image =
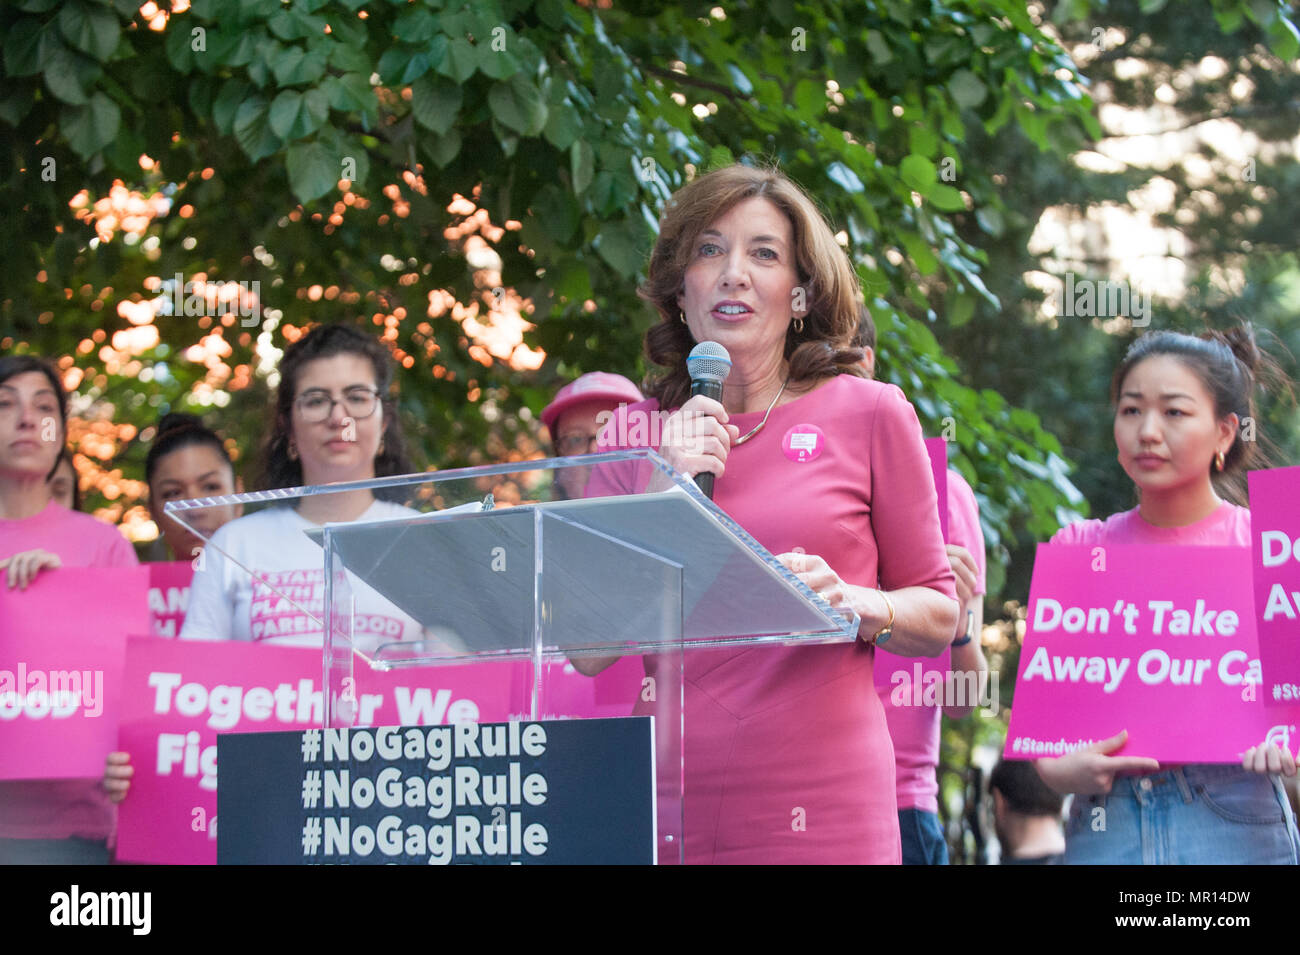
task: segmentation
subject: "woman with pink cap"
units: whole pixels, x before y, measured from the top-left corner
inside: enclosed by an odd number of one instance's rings
[[[597,434],[619,406],[644,400],[642,393],[631,381],[620,375],[603,372],[589,372],[561,388],[554,400],[542,411],[542,419],[550,434],[555,457],[569,457],[597,451]],[[590,472],[588,468],[568,467],[555,470],[554,494],[557,499],[564,500],[582,498]]]

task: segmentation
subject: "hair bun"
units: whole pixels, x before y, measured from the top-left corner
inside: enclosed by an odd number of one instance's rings
[[[1220,342],[1229,348],[1237,359],[1253,374],[1261,364],[1262,356],[1257,344],[1253,326],[1249,323],[1240,323],[1224,331],[1211,332],[1211,338]]]

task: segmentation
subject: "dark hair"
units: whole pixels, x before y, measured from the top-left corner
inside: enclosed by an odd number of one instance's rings
[[[53,479],[60,465],[66,462],[72,472],[73,477],[72,484],[72,511],[81,511],[82,500],[79,484],[79,476],[71,453],[66,446],[60,452],[53,470],[47,479],[47,483]]]
[[[33,372],[41,373],[47,378],[55,395],[59,407],[60,425],[66,439],[67,407],[67,395],[58,372],[47,360],[34,355],[24,354],[0,357],[0,385],[17,375]],[[47,482],[57,469],[58,458],[46,477]]]
[[[1212,398],[1217,421],[1235,413],[1240,424],[1232,445],[1225,454],[1223,472],[1218,472],[1214,461],[1206,463],[1218,493],[1237,504],[1246,504],[1244,471],[1269,466],[1271,442],[1261,436],[1259,440],[1244,440],[1242,432],[1248,421],[1256,422],[1255,388],[1267,384],[1290,394],[1290,385],[1277,363],[1258,348],[1253,327],[1247,322],[1225,331],[1209,330],[1199,337],[1169,330],[1146,333],[1130,346],[1111,382],[1111,402],[1117,406],[1125,379],[1137,365],[1146,359],[1167,355],[1177,360],[1195,375]]]
[[[389,392],[392,382],[392,362],[388,351],[378,342],[347,324],[317,325],[301,338],[287,347],[279,364],[280,379],[274,400],[274,416],[271,431],[265,446],[262,489],[276,489],[302,486],[303,482],[301,463],[289,456],[293,404],[296,396],[297,380],[303,366],[318,359],[351,353],[367,359],[372,365],[384,415],[384,429],[379,452],[374,461],[375,477],[409,473],[412,469],[406,450],[404,438]],[[405,497],[405,489],[397,488],[385,493],[375,493],[380,498]]]
[[[857,347],[865,349],[869,348],[875,352],[877,345],[877,331],[873,319],[867,306],[863,304],[861,308],[859,321],[853,343]]]
[[[816,205],[796,184],[774,168],[758,168],[737,164],[712,171],[680,189],[670,200],[661,218],[659,236],[652,252],[646,280],[637,293],[657,309],[661,320],[647,331],[644,348],[649,361],[668,370],[649,383],[646,395],[657,398],[662,408],[679,407],[690,395],[690,381],[685,361],[695,343],[688,327],[680,321],[677,301],[698,235],[739,202],[760,197],[772,202],[790,221],[799,283],[806,288],[808,310],[801,333],[790,327],[783,352],[789,363],[791,383],[805,385],[843,373],[866,377],[859,364],[865,355],[851,342],[858,326],[861,302],[858,280],[850,262]]]
[[[1031,762],[1018,760],[1002,760],[994,767],[989,780],[990,791],[995,789],[1000,792],[1011,810],[1025,815],[1059,817],[1063,801],[1063,797],[1048,787],[1039,776]]]
[[[231,469],[232,477],[234,470],[233,462],[222,440],[217,433],[205,426],[199,417],[183,413],[168,413],[158,423],[155,437],[146,456],[145,467],[146,482],[151,489],[155,472],[160,461],[169,454],[189,446],[202,445],[210,447],[215,450]]]

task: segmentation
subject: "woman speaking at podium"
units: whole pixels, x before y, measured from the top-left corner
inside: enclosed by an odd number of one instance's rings
[[[664,212],[642,295],[661,315],[646,337],[647,356],[664,371],[649,387],[649,401],[629,406],[621,415],[674,411],[663,424],[660,454],[682,474],[715,474],[714,501],[834,607],[853,608],[861,618],[858,641],[848,644],[688,652],[685,657],[686,860],[695,863],[899,863],[900,853],[892,746],[872,676],[873,643],[889,641],[892,651],[934,657],[950,642],[958,621],[955,584],[941,536],[934,485],[916,414],[898,387],[862,378],[862,350],[852,346],[862,301],[852,265],[811,200],[779,171],[736,165],[707,174],[676,193]],[[686,355],[701,340],[723,344],[733,361],[721,402],[691,394]]]

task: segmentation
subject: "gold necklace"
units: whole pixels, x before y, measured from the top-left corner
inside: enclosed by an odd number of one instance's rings
[[[764,414],[763,418],[756,427],[732,443],[733,447],[743,444],[749,440],[754,436],[763,428],[776,404],[783,393],[789,381],[788,375],[781,387]]]

